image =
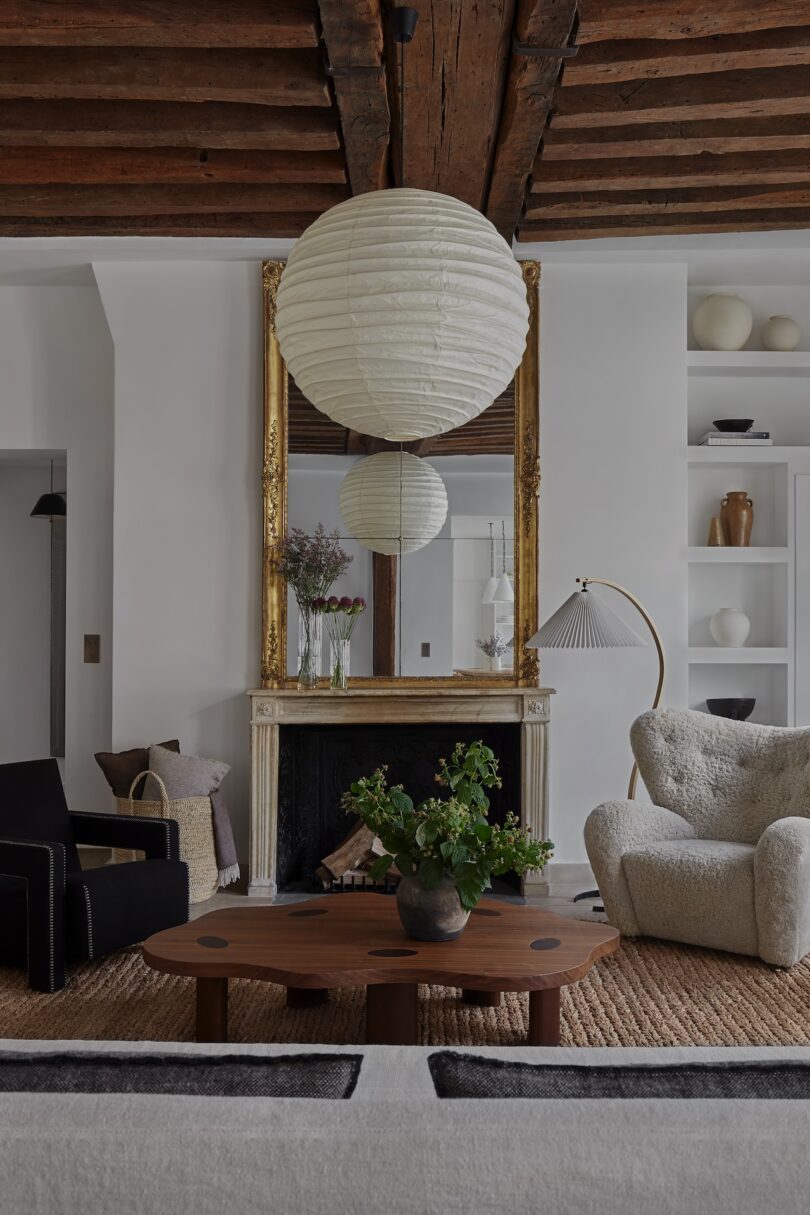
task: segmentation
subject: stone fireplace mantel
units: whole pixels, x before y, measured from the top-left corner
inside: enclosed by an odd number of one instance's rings
[[[293,689],[250,690],[251,715],[251,765],[250,894],[268,897],[277,893],[276,863],[278,826],[280,729],[286,725],[347,725],[415,723],[514,723],[520,726],[521,818],[541,840],[548,835],[548,727],[552,689],[500,687],[495,688],[361,689],[340,693],[326,688],[303,693]],[[543,874],[530,874],[523,880],[526,892],[544,889]]]

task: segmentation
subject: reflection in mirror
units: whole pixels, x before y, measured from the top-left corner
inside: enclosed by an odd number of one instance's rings
[[[452,432],[404,445],[404,450],[428,461],[444,481],[448,502],[447,518],[437,537],[414,552],[392,557],[376,554],[349,535],[339,509],[340,488],[346,475],[361,459],[381,451],[398,451],[400,446],[344,429],[310,404],[290,379],[288,383],[288,526],[311,534],[320,521],[328,530],[337,529],[352,562],[346,574],[332,587],[331,595],[364,598],[369,608],[358,620],[351,639],[351,676],[453,676],[483,678],[513,675],[514,651],[510,644],[501,657],[488,655],[476,642],[489,643],[497,634],[501,650],[512,641],[516,607],[510,599],[514,580],[514,499],[515,397],[513,384],[479,417]],[[294,679],[297,671],[298,609],[293,595],[287,595],[287,674]],[[329,675],[329,642],[324,636],[320,674]]]

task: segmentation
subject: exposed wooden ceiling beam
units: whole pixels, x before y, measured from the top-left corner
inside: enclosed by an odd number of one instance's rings
[[[630,216],[625,218],[562,220],[557,223],[525,223],[520,226],[519,241],[589,240],[616,237],[649,236],[667,236],[689,234],[803,229],[810,226],[810,210],[760,211],[736,212],[730,215],[693,213],[681,215],[640,217]]]
[[[102,0],[4,0],[0,9],[0,45],[122,46],[273,47],[316,47],[318,42],[314,2],[276,3],[265,0]]]
[[[317,51],[291,50],[213,50],[154,48],[140,49],[136,55],[126,48],[118,51],[102,48],[0,48],[0,99],[63,99],[210,101],[249,102],[272,106],[328,106],[331,98]]]
[[[346,172],[343,157],[339,152],[315,153],[216,151],[200,153],[192,149],[163,148],[141,149],[63,147],[53,148],[4,148],[0,146],[0,184],[5,185],[70,184],[124,185],[135,190],[142,185],[208,183],[301,184],[346,184]]]
[[[304,186],[280,185],[224,184],[154,186],[137,184],[125,186],[0,186],[0,216],[150,216],[188,214],[263,213],[267,214],[304,213],[319,213],[348,197],[348,191],[342,187],[326,185]]]
[[[506,239],[511,241],[520,213],[527,181],[547,121],[560,72],[561,61],[513,53],[510,57],[486,208],[486,215]],[[572,35],[576,14],[576,0],[518,0],[513,36],[521,43],[537,46],[562,47],[567,45]]]
[[[764,118],[692,121],[609,127],[600,127],[597,135],[589,129],[557,129],[552,126],[547,132],[543,143],[542,162],[617,158],[693,156],[703,153],[720,154],[810,148],[810,114]]]
[[[655,77],[667,77],[721,71],[771,68],[810,63],[810,26],[707,38],[692,38],[681,41],[663,40],[620,41],[591,44],[581,48],[578,56],[566,67],[566,84],[573,86]]]
[[[556,103],[555,126],[583,128],[664,121],[670,122],[683,120],[797,114],[806,114],[810,105],[810,67],[793,67],[772,71],[721,72],[665,79],[635,81],[560,89]]]
[[[490,0],[486,3],[472,3],[468,0],[413,0],[420,15],[414,38],[406,50],[406,120],[405,163],[406,185],[450,194],[479,209],[483,206],[488,188],[511,38],[516,0]],[[393,45],[389,50],[389,63],[395,64]]]
[[[385,67],[383,61],[383,38],[380,0],[360,0],[347,6],[343,0],[320,0],[319,7],[324,40],[330,65],[334,73],[333,81],[344,141],[349,177],[354,195],[384,188],[388,183],[388,152],[390,140],[390,118]]]
[[[709,153],[694,157],[659,157],[580,161],[536,161],[531,189],[532,195],[542,195],[564,191],[649,190],[707,186],[711,188],[723,186],[769,184],[810,181],[810,159],[805,151],[784,151],[749,154],[713,155]]]
[[[652,215],[762,210],[797,208],[810,211],[810,188],[797,185],[763,189],[744,187],[726,187],[709,190],[704,188],[675,190],[615,192],[610,191],[576,194],[559,194],[536,196],[526,212],[527,221],[578,217]]]
[[[295,213],[249,213],[158,215],[83,216],[67,215],[33,218],[29,216],[0,216],[0,236],[32,237],[120,235],[208,237],[213,236],[274,238],[299,236],[318,217],[319,211]]]
[[[317,151],[338,150],[341,144],[334,114],[322,107],[297,108],[217,102],[199,103],[131,101],[58,101],[10,100],[0,105],[0,146],[163,147]]]
[[[652,0],[580,0],[582,19],[580,42],[593,42],[621,39],[676,39],[740,33],[773,28],[810,25],[810,5],[797,0],[760,0],[756,3],[746,0]]]

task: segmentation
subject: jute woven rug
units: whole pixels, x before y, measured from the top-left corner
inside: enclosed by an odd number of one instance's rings
[[[563,990],[562,1043],[583,1046],[810,1045],[810,963],[806,960],[789,971],[775,971],[757,960],[661,942],[627,941],[618,953],[599,962],[584,980]],[[191,1041],[194,1035],[194,980],[156,973],[144,964],[138,946],[108,959],[74,968],[67,989],[53,996],[30,992],[23,973],[0,968],[0,1036],[14,1038]],[[357,1043],[363,1040],[364,989],[333,991],[327,1005],[309,1010],[287,1010],[283,987],[238,979],[230,984],[230,1039],[235,1042]],[[526,1041],[527,998],[516,994],[505,994],[498,1009],[462,1005],[455,989],[423,986],[420,990],[420,1041],[437,1045],[517,1045]]]

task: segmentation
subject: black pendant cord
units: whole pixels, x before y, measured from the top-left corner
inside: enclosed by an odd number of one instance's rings
[[[400,122],[399,145],[399,188],[405,188],[405,69],[404,65],[405,55],[405,44],[412,40],[418,19],[418,13],[416,9],[404,6],[398,6],[391,11],[390,17],[394,40],[399,45],[399,114]]]
[[[405,187],[404,153],[405,147],[405,112],[404,108],[405,88],[405,43],[400,41],[399,104],[400,126],[400,166],[399,179],[400,189]]]

